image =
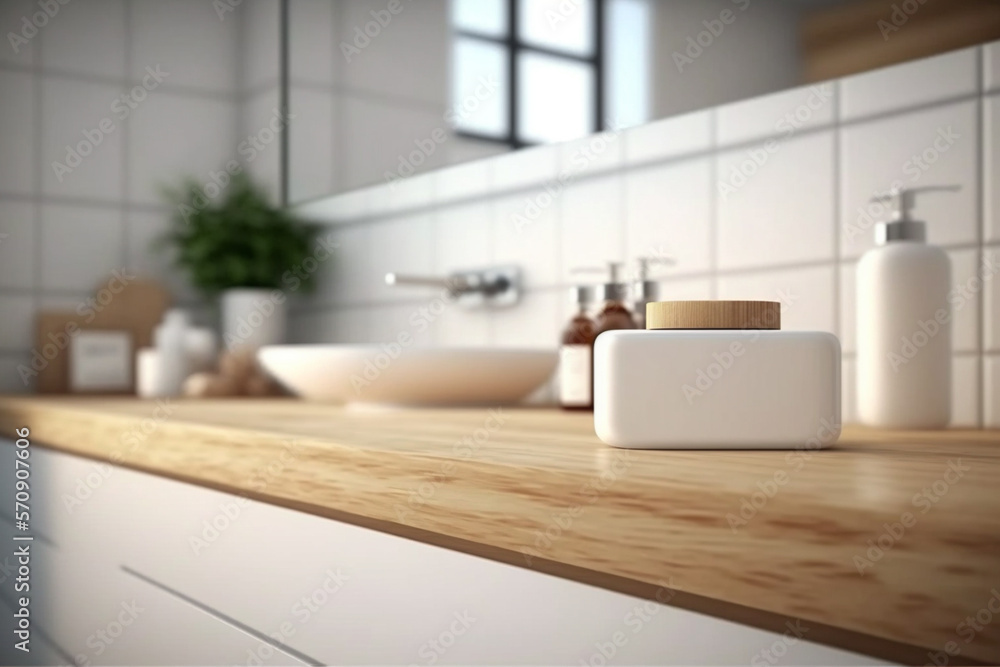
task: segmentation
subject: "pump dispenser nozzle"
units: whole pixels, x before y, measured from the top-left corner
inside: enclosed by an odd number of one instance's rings
[[[627,298],[627,286],[622,280],[622,275],[624,267],[624,263],[619,261],[608,261],[605,266],[607,268],[589,267],[583,267],[572,270],[576,273],[605,273],[609,276],[607,281],[597,286],[596,293],[599,300],[606,301],[620,301],[624,302]]]
[[[951,192],[958,191],[962,188],[956,184],[951,186],[928,186],[912,188],[903,188],[895,187],[886,193],[874,196],[870,201],[875,202],[889,202],[893,208],[892,221],[879,223],[876,227],[876,245],[884,245],[888,242],[906,240],[922,242],[926,241],[926,222],[913,220],[911,216],[912,212],[915,207],[917,195],[926,192]]]

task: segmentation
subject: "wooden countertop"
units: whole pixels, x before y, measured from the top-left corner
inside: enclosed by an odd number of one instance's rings
[[[898,661],[926,664],[931,653],[955,646],[960,652],[949,664],[979,660],[1000,664],[1000,612],[1000,593],[1000,431],[890,433],[848,428],[835,448],[823,451],[621,451],[602,445],[593,434],[591,415],[534,409],[361,411],[287,400],[206,401],[157,403],[130,399],[1,398],[2,434],[29,425],[33,440],[50,448],[99,459],[118,460],[128,466],[649,598],[666,582],[677,592],[671,603],[778,631],[786,619],[800,619],[812,628],[809,638]]]

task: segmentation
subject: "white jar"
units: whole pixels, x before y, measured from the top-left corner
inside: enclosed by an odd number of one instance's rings
[[[829,446],[839,437],[841,428],[840,382],[841,346],[836,336],[825,332],[780,331],[780,304],[773,302],[691,301],[650,303],[647,308],[647,330],[604,332],[595,341],[595,430],[602,441],[616,447],[643,449],[817,449]]]

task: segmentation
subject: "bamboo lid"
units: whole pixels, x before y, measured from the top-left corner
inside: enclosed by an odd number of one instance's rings
[[[646,305],[646,328],[650,330],[661,329],[780,329],[780,303],[768,301],[716,301],[673,301],[651,302]]]

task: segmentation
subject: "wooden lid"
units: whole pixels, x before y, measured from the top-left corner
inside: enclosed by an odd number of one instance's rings
[[[668,301],[647,303],[646,310],[647,329],[780,329],[780,303],[768,301],[716,301]]]

